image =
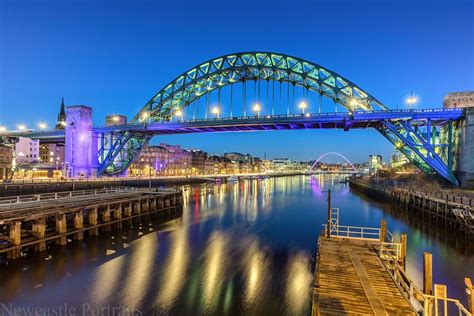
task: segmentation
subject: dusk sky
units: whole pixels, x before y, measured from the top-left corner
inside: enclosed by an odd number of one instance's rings
[[[12,1],[0,0],[0,124],[12,129],[20,122],[32,127],[42,120],[54,127],[62,96],[67,105],[83,104],[93,107],[95,125],[103,125],[105,114],[121,113],[131,117],[162,87],[184,71],[210,58],[241,51],[272,51],[300,57],[319,64],[340,74],[362,87],[390,108],[405,107],[403,101],[412,89],[420,98],[419,108],[441,107],[443,96],[452,91],[474,90],[474,1],[416,1],[270,1],[266,2],[240,1]],[[344,132],[339,130],[317,130],[247,133],[206,134],[179,136],[155,137],[154,143],[163,142],[202,149],[214,153],[237,151],[262,157],[266,151],[268,158],[283,157],[308,161],[328,151],[340,152],[354,162],[364,162],[369,154],[382,154],[386,162],[393,149],[389,142],[373,129]]]

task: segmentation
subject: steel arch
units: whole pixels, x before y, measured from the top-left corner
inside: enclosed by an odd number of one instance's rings
[[[269,52],[242,52],[223,56],[209,60],[183,73],[157,92],[132,119],[130,124],[141,124],[145,126],[152,122],[164,122],[169,120],[175,112],[186,107],[204,95],[228,85],[251,80],[268,80],[284,82],[317,92],[322,96],[329,97],[346,108],[351,113],[355,111],[390,110],[374,97],[344,77],[319,65],[297,57]],[[412,126],[412,122],[395,119],[381,120],[377,130],[397,147],[412,162],[424,172],[429,174],[436,173],[453,184],[459,184],[452,171],[452,132],[445,143],[437,144],[430,140],[430,132],[422,133]],[[99,158],[99,175],[113,175],[125,172],[137,155],[153,136],[151,131],[129,131],[123,130],[117,138],[111,138],[108,149],[101,148]],[[351,121],[348,120],[346,130],[351,129]],[[143,113],[147,113],[147,120],[141,120]],[[441,150],[443,157],[438,155]]]
[[[319,93],[332,99],[337,103],[350,110],[367,110],[378,109],[389,110],[382,103],[361,88],[342,76],[319,65],[300,58],[287,55],[269,52],[243,52],[218,57],[205,62],[184,72],[155,94],[132,120],[132,123],[140,122],[141,113],[146,113],[150,120],[157,121],[169,119],[175,111],[181,110],[203,95],[215,90],[234,83],[252,80],[273,80],[290,83]]]
[[[317,158],[317,159],[313,164],[309,170],[310,173],[316,165],[320,160],[328,155],[336,155],[342,158],[348,163],[349,163],[352,168],[355,172],[358,172],[357,168],[350,162],[348,158],[347,158],[343,155],[339,153],[335,152],[328,152]]]

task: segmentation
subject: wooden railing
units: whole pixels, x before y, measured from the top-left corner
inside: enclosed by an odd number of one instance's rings
[[[455,309],[457,315],[474,316],[459,300],[447,297],[447,290],[445,285],[437,284],[434,285],[434,295],[427,294],[417,288],[413,281],[410,279],[405,270],[406,244],[406,235],[396,236],[387,230],[385,220],[381,221],[380,228],[351,226],[339,225],[339,209],[335,208],[331,208],[329,213],[330,217],[328,221],[330,225],[329,230],[329,237],[334,238],[345,238],[363,240],[371,240],[379,243],[379,257],[381,262],[403,295],[418,314],[432,316],[447,315],[454,314],[449,312],[450,307]],[[466,278],[466,283],[468,296],[470,297],[469,302],[474,305],[471,301],[473,300],[473,288],[470,279]],[[327,224],[323,224],[325,234],[327,237]],[[431,282],[429,287],[431,290]]]
[[[51,193],[28,195],[23,195],[11,197],[6,197],[0,198],[0,206],[5,205],[17,204],[56,199],[54,200],[81,196],[85,196],[105,194],[113,193],[126,192],[133,192],[137,190],[136,188],[132,187],[105,187],[101,189],[89,190],[68,191],[64,192]]]

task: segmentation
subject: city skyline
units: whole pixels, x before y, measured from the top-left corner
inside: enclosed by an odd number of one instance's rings
[[[92,4],[76,2],[69,6],[50,0],[46,5],[3,4],[2,40],[6,48],[1,51],[2,74],[0,78],[0,123],[11,129],[21,123],[34,128],[41,120],[54,127],[61,97],[65,97],[66,105],[84,104],[94,108],[94,124],[103,125],[106,114],[123,114],[131,117],[165,84],[187,69],[208,59],[238,51],[265,50],[286,53],[313,61],[339,73],[362,87],[391,108],[406,108],[405,99],[412,90],[420,98],[416,108],[440,107],[445,93],[472,89],[474,81],[472,75],[472,36],[460,33],[459,29],[469,30],[473,10],[470,1],[458,1],[455,6],[449,1],[436,1],[425,7],[426,1],[409,2],[396,1],[359,7],[347,2],[296,2],[291,5],[285,1],[268,7],[265,2],[253,5],[254,10],[233,12],[226,3],[214,7],[210,1],[198,6],[192,2],[186,3],[190,10],[182,11],[174,4],[166,2],[159,5],[143,2],[127,10],[132,5],[126,1],[112,4],[108,0]],[[256,156],[287,157],[297,160],[310,160],[328,151],[340,151],[352,161],[365,161],[368,154],[380,154],[387,158],[394,152],[393,146],[374,130],[322,130],[266,133],[236,133],[155,137],[152,143],[166,142],[188,147],[198,147],[209,152],[242,151]],[[259,29],[241,22],[238,27],[215,26],[211,19],[203,18],[196,28],[185,28],[180,26],[194,14],[211,17],[227,14],[232,21],[250,20],[267,26]],[[332,12],[338,12],[337,24],[314,33],[314,17],[319,25],[326,25],[332,21]],[[338,38],[333,36],[345,28],[351,28],[352,37]],[[287,23],[298,25],[296,29],[286,27]],[[309,110],[314,112],[315,104],[309,104]],[[450,24],[435,23],[448,19]],[[211,46],[219,38],[219,47]],[[343,4],[347,10],[337,10]],[[284,10],[288,5],[295,10]],[[258,14],[264,9],[267,15]],[[304,5],[304,12],[297,9]],[[85,15],[88,23],[82,23]]]

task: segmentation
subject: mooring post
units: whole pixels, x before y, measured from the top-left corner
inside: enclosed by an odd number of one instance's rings
[[[467,309],[471,312],[470,313],[474,315],[474,288],[472,282],[470,278],[466,277],[464,280],[465,282],[467,298],[468,305]]]
[[[327,206],[327,222],[326,233],[326,237],[330,237],[330,233],[331,215],[331,190],[329,189],[328,188]]]
[[[90,227],[96,226],[98,223],[98,207],[94,207],[94,208],[89,210],[88,216],[89,226]],[[89,233],[91,235],[98,235],[98,228],[96,227],[91,229],[90,228]]]
[[[401,255],[402,267],[405,272],[406,266],[406,262],[407,244],[407,235],[408,234],[404,233],[402,234],[401,235]]]
[[[428,295],[432,295],[432,254],[428,252],[424,252],[423,255],[423,293]]]
[[[64,213],[59,213],[61,214],[56,215],[56,232],[59,234],[65,234],[67,231],[66,214]],[[67,243],[67,236],[65,235],[62,236],[61,235],[57,241],[58,246],[59,245],[66,245]]]
[[[382,218],[380,222],[380,242],[385,242],[387,234],[387,224],[385,220],[385,219]]]
[[[35,250],[39,252],[46,250],[46,242],[44,241],[46,228],[46,222],[45,218],[41,218],[36,220],[35,220],[32,225],[32,232],[34,236],[40,240],[42,240],[36,245],[35,246]]]
[[[17,246],[21,244],[21,222],[19,221],[15,221],[9,224],[9,237],[14,246]],[[15,259],[19,258],[21,254],[21,248],[17,248],[12,250],[7,253],[7,259]]]
[[[82,209],[77,211],[74,214],[73,220],[74,226],[74,230],[80,230],[74,234],[74,239],[77,240],[82,240],[83,238],[83,211]]]

